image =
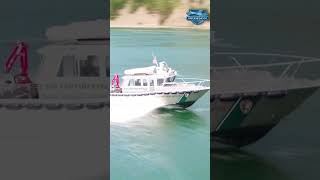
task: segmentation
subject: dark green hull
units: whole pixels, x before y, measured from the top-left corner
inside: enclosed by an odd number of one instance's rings
[[[258,93],[255,95],[247,96],[239,95],[228,98],[220,98],[223,96],[213,95],[211,104],[212,112],[211,116],[213,121],[211,121],[211,140],[213,144],[216,142],[239,147],[254,143],[263,137],[285,117],[296,109],[319,88],[315,87],[313,88],[295,89],[274,93]]]

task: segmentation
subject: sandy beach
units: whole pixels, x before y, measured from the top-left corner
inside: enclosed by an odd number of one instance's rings
[[[140,7],[134,12],[130,12],[130,7],[128,5],[119,11],[119,16],[114,19],[110,20],[110,26],[113,28],[148,28],[146,29],[153,28],[178,29],[203,29],[207,30],[210,29],[210,22],[208,21],[200,25],[195,25],[191,22],[186,19],[186,14],[190,8],[189,4],[183,2],[178,6],[176,7],[166,20],[162,23],[160,23],[161,19],[161,15],[160,14],[148,11],[145,7]]]

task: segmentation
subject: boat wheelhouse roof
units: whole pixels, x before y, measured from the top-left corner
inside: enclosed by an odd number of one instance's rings
[[[89,77],[100,78],[102,79],[109,75],[108,70],[108,59],[109,54],[108,52],[109,40],[107,28],[107,21],[103,20],[97,20],[95,21],[91,21],[77,22],[60,26],[54,26],[47,29],[46,34],[48,43],[36,51],[41,55],[41,66],[37,73],[42,74],[36,78],[40,80],[43,79],[61,77],[67,78],[67,76],[71,78],[85,77],[85,78]],[[83,70],[81,74],[81,69]]]
[[[105,20],[97,20],[95,21],[89,21],[77,22],[66,25],[60,26],[54,26],[47,29],[46,34],[48,40],[51,41],[56,41],[75,40],[96,39],[107,38],[109,37],[109,33],[107,28],[109,23]]]
[[[157,70],[156,72],[156,66],[148,66],[150,67],[138,68],[128,69],[124,71],[124,75],[128,75],[126,76],[130,75],[132,76],[139,75],[152,75],[156,74]]]
[[[108,40],[110,42],[109,33],[106,28],[108,24],[106,20],[96,20],[94,21],[87,21],[75,22],[70,24],[58,26],[49,27],[46,31],[46,36],[48,41],[48,45],[38,49],[38,53],[45,54],[47,50],[52,48],[52,46],[64,46],[66,49],[68,45],[72,48],[71,46],[76,45],[90,45],[83,49],[99,49],[99,53],[101,50],[97,46],[109,46]],[[106,49],[105,51],[110,48],[102,47]],[[93,48],[87,48],[91,46]],[[77,52],[78,55],[81,52]]]
[[[176,71],[169,67],[166,62],[162,61],[163,62],[160,62],[158,66],[151,66],[147,67],[139,68],[128,69],[124,71],[124,76],[122,77],[126,78],[134,76],[135,77],[140,76],[144,76],[163,77],[171,77],[176,75]]]

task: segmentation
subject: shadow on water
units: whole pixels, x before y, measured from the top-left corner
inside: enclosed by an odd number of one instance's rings
[[[255,154],[242,150],[234,148],[217,148],[211,150],[211,179],[222,179],[224,180],[239,179],[243,180],[248,179],[271,180],[271,179],[276,180],[274,179],[288,180],[293,179],[279,169],[273,164],[265,159]]]
[[[204,127],[207,125],[206,119],[195,112],[192,111],[187,109],[177,108],[158,108],[140,117],[134,118],[131,119],[131,120],[124,123],[118,123],[116,122],[112,124],[114,125],[127,126],[135,125],[139,125],[143,124],[146,125],[151,124],[149,125],[154,125],[154,123],[147,123],[150,122],[155,122],[155,121],[159,122],[163,124],[180,125],[191,128]]]

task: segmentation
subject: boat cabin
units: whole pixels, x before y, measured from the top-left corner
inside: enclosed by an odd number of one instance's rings
[[[168,65],[164,62],[160,62],[159,65],[142,68],[129,69],[124,71],[124,75],[122,78],[123,81],[121,85],[122,91],[123,92],[138,92],[153,91],[158,90],[164,87],[166,82],[167,83],[174,82],[175,78],[177,74],[176,71],[168,67]]]
[[[42,56],[41,61],[33,78],[33,81],[39,85],[40,96],[47,98],[55,97],[58,95],[62,98],[96,98],[105,97],[105,93],[108,88],[109,67],[108,63],[109,57],[109,41],[108,34],[105,28],[108,22],[104,20],[95,20],[97,21],[77,22],[66,25],[50,27],[46,32],[46,35],[49,43],[37,51]]]

